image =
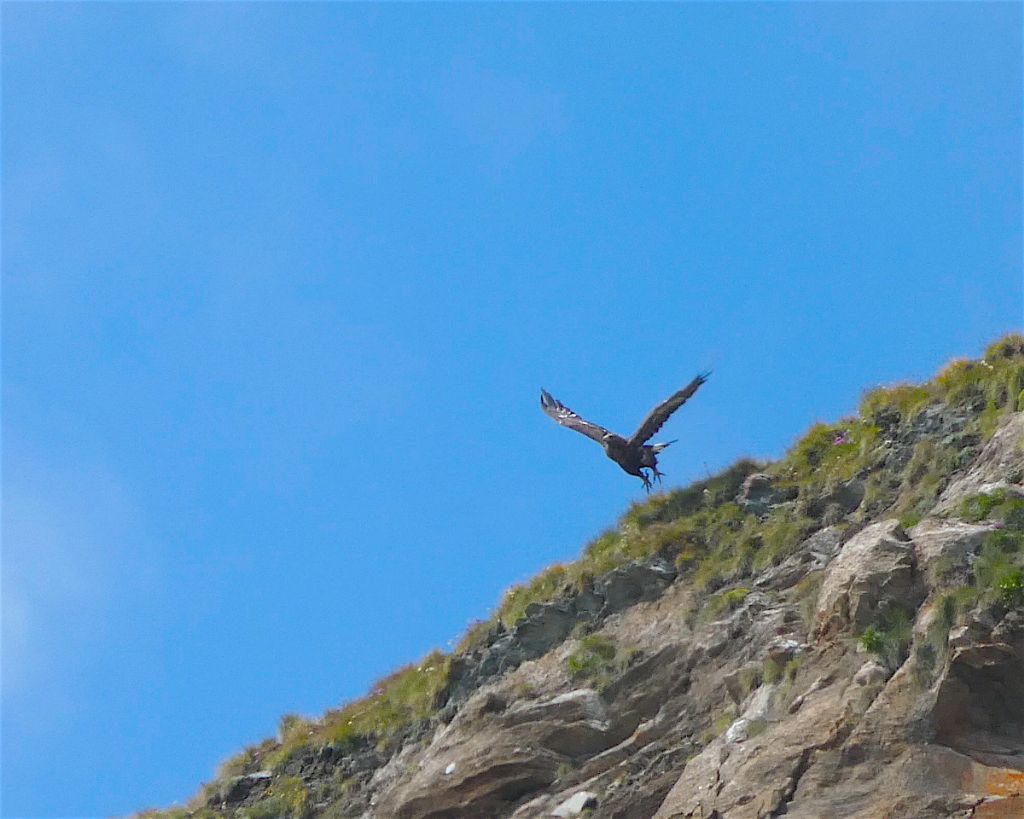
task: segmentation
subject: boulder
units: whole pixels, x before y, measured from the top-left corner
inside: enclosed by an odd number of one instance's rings
[[[930,565],[938,561],[948,564],[949,569],[966,565],[969,555],[977,551],[984,537],[994,529],[990,524],[972,524],[957,519],[927,518],[909,530],[917,553],[918,562],[922,565]]]
[[[782,493],[774,487],[772,478],[764,473],[753,473],[744,480],[738,498],[738,503],[748,511],[758,515],[766,513],[771,507],[786,500]]]
[[[595,590],[605,601],[602,614],[606,616],[622,610],[639,602],[656,599],[676,577],[676,572],[670,564],[661,562],[642,563],[633,562],[617,568],[611,572],[596,585]]]
[[[837,556],[827,568],[817,600],[816,611],[817,632],[819,636],[848,629],[860,630],[873,622],[884,607],[892,605],[914,610],[924,597],[924,590],[916,576],[916,560],[913,545],[896,520],[890,519],[867,527],[845,543]]]
[[[942,494],[936,508],[937,512],[954,511],[965,498],[984,492],[986,487],[1003,482],[1018,481],[1024,473],[1024,447],[1020,446],[1024,438],[1024,412],[1015,412],[1005,421],[986,444],[967,473],[952,481]]]

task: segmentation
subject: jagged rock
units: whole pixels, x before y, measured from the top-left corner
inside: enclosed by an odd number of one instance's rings
[[[580,791],[575,794],[563,802],[551,812],[551,816],[564,818],[578,816],[585,810],[589,808],[596,808],[598,805],[598,795],[588,791]]]
[[[766,652],[769,659],[777,663],[783,664],[788,662],[807,647],[798,641],[790,638],[779,638],[772,642],[768,647]]]
[[[634,562],[618,568],[614,570],[596,586],[596,592],[605,600],[603,613],[607,615],[624,609],[639,602],[656,599],[675,578],[676,572],[669,564],[661,562],[644,563]]]
[[[758,589],[769,590],[778,590],[790,588],[811,572],[823,567],[834,555],[842,541],[843,529],[839,526],[832,525],[812,533],[794,552],[778,565],[768,567],[756,577],[754,584]]]
[[[556,720],[564,722],[591,721],[603,724],[607,719],[607,710],[599,695],[592,689],[576,689],[542,701],[528,703],[510,708],[503,718],[504,724],[508,726],[520,725],[524,723]]]
[[[863,665],[854,675],[853,680],[857,685],[864,686],[870,686],[885,682],[891,675],[891,671],[885,666],[874,660],[870,660]]]
[[[456,764],[451,774],[436,776],[434,781],[426,781],[426,776],[418,776],[407,785],[400,787],[373,811],[376,816],[393,816],[399,819],[419,819],[449,817],[463,817],[467,819],[483,816],[501,815],[523,795],[533,793],[551,784],[556,778],[557,758],[543,753],[530,752],[527,748],[508,749],[503,753],[494,749],[477,746],[471,758],[461,757]]]
[[[884,605],[893,604],[913,610],[923,598],[924,592],[915,575],[916,561],[913,546],[896,520],[887,520],[867,527],[845,543],[837,556],[828,567],[819,593],[816,614],[819,635],[851,628],[860,629],[870,624]]]
[[[1019,647],[1004,643],[980,643],[955,648],[949,661],[948,671],[939,684],[935,707],[937,729],[936,741],[987,764],[1014,764],[1024,768],[1024,654]]]
[[[761,684],[763,664],[759,661],[751,661],[723,676],[723,682],[733,702],[739,706],[750,692],[751,688]]]
[[[258,795],[269,787],[273,775],[271,771],[264,770],[249,774],[232,777],[222,782],[219,787],[214,789],[207,799],[207,806],[212,807],[224,804],[237,804]]]
[[[772,477],[764,473],[753,473],[744,480],[738,499],[739,503],[748,511],[757,514],[764,514],[773,506],[788,499],[784,494],[774,487]]]
[[[940,560],[949,564],[950,568],[967,565],[968,556],[976,552],[985,536],[993,530],[992,525],[973,524],[955,519],[926,518],[910,530],[910,535],[917,553],[919,564],[928,565]]]
[[[513,634],[514,639],[526,658],[533,658],[541,655],[565,639],[576,623],[572,608],[564,602],[546,604],[532,603],[526,608],[526,618],[516,625]]]
[[[948,594],[962,581],[990,525],[968,524],[934,510],[907,535],[894,520],[870,521],[882,507],[861,505],[856,520],[812,532],[781,564],[735,579],[751,590],[735,610],[702,618],[709,592],[688,581],[675,582],[671,541],[657,556],[620,567],[551,602],[533,605],[512,629],[494,626],[472,652],[453,658],[440,712],[398,732],[297,756],[287,769],[311,790],[310,817],[360,816],[364,819],[434,819],[572,816],[588,811],[617,819],[684,817],[821,819],[825,817],[936,819],[1024,815],[1024,612],[985,598],[958,617],[947,638]],[[998,485],[1017,486],[1006,469],[1018,469],[1024,414],[1017,414],[999,430],[970,467],[953,474],[941,501],[952,511],[966,495]],[[962,436],[971,431],[965,414],[937,404],[888,426],[887,472],[905,461],[925,436]],[[913,646],[890,667],[865,654],[854,637],[894,606],[911,617]],[[266,799],[282,770],[226,779],[206,792],[210,808],[229,817]],[[587,677],[568,663],[579,644],[570,635],[595,632],[616,651],[599,672]],[[745,505],[783,501],[753,475],[737,500]],[[850,485],[841,509],[849,508],[860,489]]]
[[[935,512],[946,512],[955,510],[965,498],[978,494],[988,485],[1010,481],[1010,475],[1017,481],[1021,480],[1020,475],[1024,474],[1024,448],[1021,444],[1024,439],[1024,413],[1018,412],[1013,414],[1007,422],[1000,427],[985,445],[969,471],[952,481],[942,494]]]
[[[832,507],[836,510],[831,519],[825,520],[826,525],[834,525],[844,516],[855,510],[863,500],[866,488],[863,480],[856,478],[837,486],[828,494],[813,500],[807,506],[808,515],[815,518],[823,518]]]

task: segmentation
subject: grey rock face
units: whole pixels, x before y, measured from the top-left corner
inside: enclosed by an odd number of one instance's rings
[[[955,624],[945,609],[966,583],[992,525],[964,523],[952,515],[964,498],[986,487],[1018,488],[1014,471],[1024,469],[1024,414],[1016,414],[951,481],[936,508],[907,533],[894,518],[868,519],[860,477],[839,487],[823,506],[858,512],[810,534],[776,565],[751,568],[720,590],[740,592],[733,607],[704,614],[709,593],[677,575],[673,561],[662,556],[627,564],[552,602],[532,605],[512,629],[495,626],[478,649],[454,659],[439,713],[406,730],[393,744],[334,747],[295,761],[287,771],[310,789],[309,817],[361,816],[370,819],[444,819],[573,817],[746,819],[839,817],[921,819],[1024,817],[1024,611],[1000,604],[960,608]],[[922,435],[963,435],[965,417],[933,405],[908,422],[892,421],[889,459],[907,459]],[[227,778],[208,793],[208,806],[231,819],[273,794],[282,771]],[[864,629],[895,610],[905,613],[909,648],[884,662],[858,644]],[[750,474],[735,501],[752,512],[779,511],[787,501],[764,474]],[[579,635],[592,635],[614,650],[596,675],[569,663],[585,641]],[[327,785],[340,778],[345,786],[331,792]]]
[[[741,506],[755,514],[764,514],[773,506],[779,504],[787,499],[784,494],[774,487],[772,478],[767,474],[758,472],[750,475],[744,480],[738,500]]]
[[[886,520],[867,527],[846,543],[828,567],[818,598],[816,616],[819,635],[851,628],[861,629],[872,623],[886,605],[895,605],[907,610],[914,610],[925,596],[925,590],[916,574],[916,558],[913,545],[896,520]]]

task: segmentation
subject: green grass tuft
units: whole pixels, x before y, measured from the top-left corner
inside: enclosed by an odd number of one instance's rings
[[[887,387],[881,387],[868,391],[862,398],[859,409],[860,417],[876,424],[884,420],[889,420],[894,413],[896,422],[910,420],[936,398],[926,386],[914,384],[901,383]]]
[[[531,604],[555,600],[626,563],[658,555],[675,562],[683,581],[694,586],[697,600],[789,556],[828,512],[835,492],[854,480],[864,480],[865,496],[857,515],[863,520],[891,511],[909,527],[929,513],[951,474],[972,458],[979,439],[993,434],[1009,412],[1024,408],[1024,336],[1014,333],[988,346],[983,361],[955,361],[922,385],[900,384],[870,391],[862,398],[858,417],[813,426],[777,463],[766,465],[744,458],[713,477],[634,503],[615,526],[592,541],[575,563],[552,566],[530,581],[509,590],[489,620],[473,625],[456,650],[459,655],[480,647],[498,624],[513,629]],[[413,725],[435,713],[448,682],[450,658],[436,651],[419,665],[406,667],[377,684],[371,694],[313,721],[291,716],[283,718],[278,738],[249,748],[222,765],[217,777],[224,779],[268,767],[279,769],[311,747],[324,744],[347,745],[388,744]],[[956,593],[948,620],[981,600],[1019,606],[1024,555],[1024,501],[1005,492],[968,500],[960,511],[965,520],[1000,520],[1002,528],[986,537],[974,566],[974,586]],[[942,403],[963,415],[967,427],[948,441],[921,440],[904,466],[890,467],[891,457],[921,411]],[[624,667],[630,656],[592,635],[583,639],[570,659],[570,673],[599,680]],[[895,663],[906,652],[910,637],[910,616],[892,612],[861,634],[866,646]],[[780,503],[767,514],[749,512],[736,500],[744,480],[758,470],[769,474]],[[792,592],[809,622],[820,577],[812,574]],[[740,586],[706,600],[708,611],[723,611],[739,603],[745,590]],[[764,667],[764,679],[788,677],[792,669]],[[301,801],[296,789],[293,803],[278,808],[285,817]]]
[[[368,697],[349,704],[339,710],[330,712],[325,716],[323,728],[318,731],[318,736],[324,743],[350,743],[369,738],[385,741],[410,725],[429,716],[435,710],[438,697],[447,685],[450,659],[436,650],[417,665],[409,665],[378,682]]]
[[[497,617],[508,629],[526,617],[526,610],[529,604],[546,602],[556,598],[571,581],[569,569],[563,564],[555,564],[542,572],[526,584],[514,586],[507,591],[497,613]]]
[[[235,813],[236,819],[304,819],[309,813],[309,793],[301,779],[294,777],[283,777],[273,782],[263,799],[253,805],[241,808]]]
[[[892,608],[881,613],[878,622],[867,627],[859,637],[861,645],[865,650],[878,655],[892,671],[899,667],[907,657],[913,637],[913,613],[900,608]]]
[[[1024,605],[1024,573],[1019,567],[1002,574],[996,584],[996,588],[1002,603],[1008,607],[1016,607]]]
[[[738,587],[716,594],[709,598],[701,613],[703,619],[712,620],[724,612],[733,611],[739,607],[749,594],[749,589],[742,587]]]
[[[592,634],[580,640],[576,648],[566,659],[566,667],[573,680],[587,680],[599,691],[603,691],[629,664],[636,652],[631,650],[622,651],[612,639],[602,634]]]

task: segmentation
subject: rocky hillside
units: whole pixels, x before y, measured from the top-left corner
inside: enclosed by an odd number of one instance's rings
[[[185,808],[143,816],[253,819],[323,817],[718,817],[1024,817],[1024,335],[993,343],[982,360],[953,362],[928,383],[875,390],[866,395],[857,417],[815,426],[778,463],[739,462],[718,476],[637,504],[572,564],[556,566],[508,593],[493,617],[472,629],[452,655],[436,653],[380,682],[368,696],[310,721],[286,715],[276,736],[226,762]]]

